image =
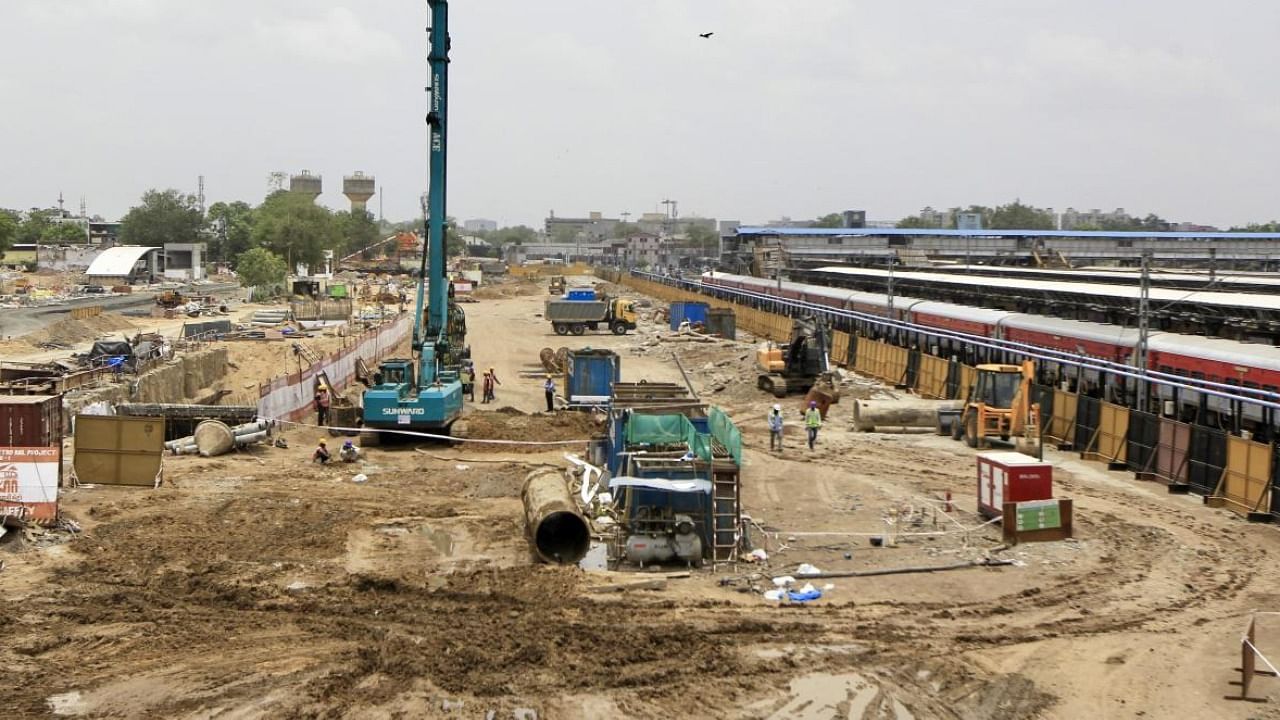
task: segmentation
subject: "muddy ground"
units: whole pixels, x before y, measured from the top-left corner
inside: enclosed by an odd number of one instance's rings
[[[541,377],[533,373],[540,347],[589,346],[619,349],[625,380],[684,381],[670,354],[677,351],[696,389],[731,412],[745,434],[744,494],[756,544],[769,552],[769,568],[744,564],[700,571],[661,590],[598,594],[589,588],[620,582],[618,574],[532,565],[523,537],[519,492],[522,475],[538,463],[563,464],[562,449],[481,445],[370,448],[363,464],[322,467],[306,462],[318,434],[309,428],[288,431],[289,449],[264,448],[221,458],[170,457],[157,490],[86,487],[67,491],[62,509],[84,529],[75,538],[15,533],[0,548],[0,626],[7,712],[14,717],[343,718],[510,717],[527,708],[544,718],[683,717],[814,718],[1280,718],[1280,680],[1259,677],[1254,690],[1271,704],[1228,702],[1247,612],[1280,606],[1279,530],[1245,523],[1235,515],[1054,451],[1058,494],[1076,499],[1077,539],[1000,549],[999,532],[974,515],[972,450],[934,435],[862,435],[849,430],[850,403],[837,404],[812,453],[799,444],[799,398],[787,401],[789,446],[770,454],[763,419],[773,399],[759,395],[750,381],[751,344],[670,340],[650,324],[633,336],[556,337],[539,314],[544,296],[514,293],[467,306],[474,356],[501,379],[496,406],[469,405],[468,435],[562,440],[591,431],[588,418],[541,415]],[[762,600],[771,578],[807,561],[828,572],[948,564],[985,557],[1015,560],[1012,566],[828,581],[835,586],[816,604],[782,606]],[[883,395],[893,392],[850,377],[845,392]],[[870,535],[897,536],[896,547],[871,548]],[[947,490],[959,509],[950,517],[937,511]],[[1267,640],[1280,656],[1280,631]]]

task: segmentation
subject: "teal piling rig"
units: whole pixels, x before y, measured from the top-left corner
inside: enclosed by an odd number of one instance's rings
[[[430,102],[428,115],[430,183],[425,208],[426,246],[423,253],[416,297],[412,346],[414,359],[388,359],[381,363],[373,386],[364,393],[362,420],[367,427],[423,431],[448,431],[462,411],[462,387],[458,377],[459,364],[470,353],[465,346],[465,316],[452,299],[446,264],[447,116],[449,51],[448,0],[427,0],[431,18],[429,32]]]

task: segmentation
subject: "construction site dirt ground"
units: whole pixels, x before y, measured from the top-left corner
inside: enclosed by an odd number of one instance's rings
[[[1064,453],[1045,453],[1056,465],[1056,493],[1076,500],[1076,539],[1001,549],[998,529],[976,526],[973,450],[935,435],[863,435],[850,430],[851,402],[835,405],[814,451],[801,447],[798,397],[787,400],[788,444],[783,454],[770,453],[764,415],[773,402],[750,383],[752,344],[667,339],[649,322],[631,336],[556,337],[539,314],[544,296],[515,294],[466,306],[475,359],[498,373],[497,406],[468,405],[470,434],[547,441],[582,437],[591,417],[542,414],[541,376],[521,377],[545,346],[617,348],[625,380],[684,381],[670,356],[678,351],[696,390],[731,413],[745,435],[744,501],[769,567],[739,564],[668,581],[664,589],[593,594],[591,588],[649,576],[534,565],[525,541],[519,491],[524,474],[538,463],[563,464],[564,448],[521,450],[478,444],[374,447],[360,465],[319,466],[307,462],[319,434],[312,428],[290,429],[288,449],[264,447],[220,458],[168,457],[159,489],[82,487],[65,492],[62,511],[83,526],[76,538],[15,532],[0,541],[0,661],[4,668],[3,708],[9,717],[333,718],[508,717],[526,707],[544,718],[1280,718],[1280,679],[1258,677],[1253,689],[1267,704],[1230,702],[1248,612],[1280,608],[1279,532]],[[1013,566],[834,580],[822,600],[800,606],[765,602],[762,591],[804,561],[828,572],[950,564],[988,556],[1015,560]],[[1263,619],[1262,650],[1280,655],[1280,622]],[[890,534],[896,517],[897,546],[872,548],[867,537]],[[954,520],[934,511],[946,490],[955,498]],[[853,377],[845,395],[886,391]]]

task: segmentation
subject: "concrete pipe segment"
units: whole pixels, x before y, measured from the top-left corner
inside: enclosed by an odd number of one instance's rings
[[[218,420],[207,420],[198,424],[193,434],[194,440],[201,456],[210,457],[224,454],[232,450],[235,444],[235,435],[230,427]]]
[[[567,485],[563,471],[549,468],[540,468],[529,473],[526,477],[522,492],[526,521],[526,534],[533,550],[541,561],[556,564],[573,564],[585,557],[590,547],[590,531],[587,521],[580,513]]]
[[[859,400],[854,403],[853,421],[854,429],[863,432],[872,432],[880,428],[927,428],[932,430],[937,426],[938,410],[956,410],[963,407],[963,401],[949,400],[940,401],[919,399],[906,399],[902,400]]]

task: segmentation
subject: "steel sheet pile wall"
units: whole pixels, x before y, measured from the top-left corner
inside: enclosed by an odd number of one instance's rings
[[[1258,442],[1203,425],[1192,425],[1053,387],[1036,386],[1036,399],[1041,405],[1044,439],[1068,446],[1089,459],[1125,466],[1139,477],[1186,488],[1203,495],[1210,504],[1223,506],[1255,519],[1280,517],[1280,446]],[[837,330],[833,335],[832,361],[893,385],[905,383],[924,398],[965,399],[977,376],[974,367],[868,336]],[[791,318],[770,309],[790,311],[769,300],[752,299],[737,303],[625,274],[611,273],[609,279],[656,298],[671,301],[704,300],[714,307],[735,309],[740,327],[758,336],[782,342],[790,337]],[[851,332],[877,332],[854,323]]]
[[[260,398],[258,405],[259,416],[265,419],[299,421],[311,411],[315,375],[324,370],[339,391],[344,388],[354,379],[356,358],[362,358],[370,367],[390,353],[408,338],[412,328],[412,314],[406,314],[396,320],[359,336],[353,345],[327,356],[316,366],[305,368],[301,371],[278,377],[259,387]]]

